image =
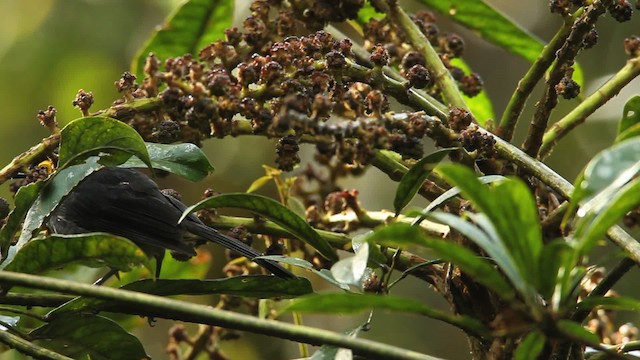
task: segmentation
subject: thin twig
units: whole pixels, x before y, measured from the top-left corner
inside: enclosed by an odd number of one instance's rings
[[[601,0],[595,0],[586,9],[582,15],[577,18],[568,37],[563,45],[557,53],[556,61],[549,74],[543,97],[539,102],[534,116],[530,124],[528,133],[524,143],[523,148],[528,155],[532,157],[537,157],[550,116],[558,101],[558,95],[556,87],[565,75],[568,68],[572,65],[574,60],[578,53],[582,48],[584,38],[592,28],[599,16],[605,13],[606,8]]]
[[[573,129],[584,122],[592,114],[604,104],[619,93],[622,88],[627,85],[633,80],[640,75],[640,56],[627,61],[626,65],[619,71],[601,87],[582,102],[563,118],[551,126],[551,127],[544,135],[540,152],[540,158],[544,158],[549,155],[556,144]]]

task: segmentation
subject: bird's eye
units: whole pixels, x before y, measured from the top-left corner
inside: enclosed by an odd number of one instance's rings
[[[129,182],[127,181],[123,181],[118,184],[121,186],[125,186],[129,185]]]

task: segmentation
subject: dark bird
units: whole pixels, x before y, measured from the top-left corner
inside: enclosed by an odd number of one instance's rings
[[[254,261],[277,276],[283,278],[296,278],[293,274],[275,262],[267,260],[254,258],[261,255],[258,251],[238,240],[222,234],[201,222],[194,214],[190,214],[180,224],[178,221],[187,206],[172,196],[164,194],[150,178],[142,173],[132,169],[113,167],[106,167],[87,176],[61,201],[48,220],[48,227],[56,234],[78,234],[94,232],[104,232],[124,237],[132,241],[148,255],[157,261],[156,276],[159,275],[162,260],[167,249],[178,258],[188,258],[196,255],[194,244],[182,239],[186,231],[204,239],[217,243]]]

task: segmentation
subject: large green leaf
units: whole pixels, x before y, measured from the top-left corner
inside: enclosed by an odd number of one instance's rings
[[[601,308],[609,310],[615,310],[638,311],[640,310],[640,300],[632,298],[626,297],[587,297],[578,304],[578,308],[581,310],[591,310],[595,308]]]
[[[445,192],[429,203],[429,205],[422,210],[423,215],[421,219],[428,213],[435,209],[450,199],[460,194],[461,190],[457,187],[453,187]],[[504,180],[507,179],[501,175],[486,175],[488,176],[479,177],[478,179],[481,183],[486,184]]]
[[[419,0],[420,2],[446,16],[456,22],[471,30],[484,39],[512,53],[522,57],[532,62],[536,59],[542,51],[544,43],[539,39],[522,27],[497,10],[492,7],[482,0]]]
[[[611,185],[621,187],[633,178],[640,170],[640,138],[633,138],[614,145],[602,151],[593,158],[587,165],[582,173],[575,182],[575,189],[571,198],[572,206],[575,208],[580,202],[588,200],[593,196]],[[611,194],[617,193],[617,189],[611,187]],[[605,198],[611,196],[606,194]]]
[[[140,79],[144,78],[143,70],[146,58],[152,52],[162,61],[172,57],[181,56],[188,53],[197,55],[201,49],[210,43],[224,38],[224,30],[232,26],[233,18],[233,0],[190,0],[185,2],[170,15],[163,26],[156,31],[147,41],[132,62],[132,72]]]
[[[509,255],[514,261],[521,275],[529,285],[537,284],[537,275],[538,259],[543,245],[536,204],[534,199],[527,186],[520,180],[515,178],[505,180],[490,188],[480,182],[472,171],[465,167],[458,165],[443,164],[438,170],[451,184],[458,187],[466,198],[471,201],[477,211],[481,212],[487,217],[489,225],[485,226],[485,230],[494,228],[502,245],[506,248]]]
[[[302,218],[275,200],[262,196],[254,194],[238,193],[228,193],[219,195],[205,199],[190,207],[185,210],[180,220],[181,221],[189,214],[195,211],[206,208],[229,207],[249,210],[262,216],[272,221],[291,233],[304,242],[312,246],[328,259],[336,262],[338,259],[335,251],[327,241],[320,237],[318,233]]]
[[[499,236],[491,226],[487,219],[479,214],[472,218],[479,226],[474,225],[462,218],[448,213],[434,212],[427,216],[433,220],[445,224],[456,230],[483,249],[500,268],[518,291],[529,298],[533,296],[530,284],[526,280],[518,268],[514,260],[500,240]],[[467,215],[474,216],[472,213]]]
[[[119,165],[125,162],[134,154],[150,168],[151,164],[147,149],[141,136],[132,127],[116,119],[105,117],[84,117],[72,121],[61,130],[61,134],[59,154],[59,168],[64,168],[96,155],[100,156],[100,163],[104,165]]]
[[[523,339],[518,346],[514,355],[514,360],[537,360],[540,353],[543,350],[546,339],[545,335],[539,331],[534,331],[526,335]]]
[[[400,182],[396,191],[394,202],[394,208],[397,215],[414,197],[428,176],[432,171],[448,153],[454,150],[453,148],[449,148],[445,149],[441,149],[426,156],[417,162],[405,173]]]
[[[218,279],[195,280],[197,279],[178,280],[158,279],[153,280],[147,279],[134,282],[120,287],[121,289],[162,296],[223,294],[255,298],[291,298],[314,293],[310,283],[306,278],[282,279],[274,276],[262,275],[252,275]],[[111,301],[79,297],[51,311],[47,316],[51,318],[59,316],[68,312],[107,311],[115,304]]]
[[[630,211],[636,208],[640,203],[640,179],[636,178],[624,186],[616,189],[615,193],[606,198],[597,196],[582,206],[578,214],[579,216],[576,225],[576,230],[574,236],[579,245],[579,249],[585,254],[595,245],[598,240],[604,237],[609,228],[616,224]]]
[[[370,246],[368,242],[363,242],[356,251],[354,255],[341,260],[335,263],[330,269],[334,279],[340,283],[352,285],[361,286],[361,282],[366,272],[369,254],[369,250]]]
[[[121,237],[103,233],[90,233],[78,235],[52,235],[45,238],[32,240],[18,251],[12,261],[5,264],[4,270],[32,274],[40,273],[48,270],[57,269],[70,264],[80,264],[92,267],[108,267],[124,271],[128,271],[133,267],[140,265],[151,267],[148,257],[131,241]]]
[[[38,197],[40,191],[45,183],[40,181],[21,187],[15,195],[15,206],[8,217],[6,223],[0,232],[0,251],[3,263],[8,259],[8,252],[14,237],[16,234],[29,210]]]
[[[348,313],[356,313],[374,308],[418,314],[446,322],[453,325],[476,334],[481,334],[486,333],[486,329],[482,323],[475,319],[464,316],[448,314],[432,308],[417,300],[388,295],[387,296],[364,294],[342,293],[326,293],[307,296],[293,300],[283,311],[307,312],[339,314]]]
[[[200,148],[195,145],[190,143],[172,144],[145,143],[150,159],[153,168],[170,172],[192,181],[200,181],[210,174],[214,169],[205,155]],[[146,164],[137,157],[131,157],[128,161],[121,165],[121,167],[146,167]]]
[[[576,249],[567,243],[564,239],[560,238],[547,243],[543,248],[539,260],[539,268],[540,274],[537,289],[541,296],[545,299],[550,300],[553,293],[557,290],[563,290],[563,288],[567,288],[567,284],[561,280],[562,278],[570,280],[571,269],[575,266],[574,262]],[[564,300],[558,296],[557,300]]]
[[[633,96],[626,102],[624,108],[622,117],[618,125],[617,136],[615,142],[619,142],[626,139],[631,137],[631,133],[634,135],[638,133],[636,132],[629,133],[629,131],[633,131],[632,128],[640,124],[640,96]]]
[[[37,198],[27,213],[23,223],[21,235],[17,244],[10,248],[9,258],[13,257],[16,251],[20,250],[32,237],[33,232],[41,227],[45,219],[55,208],[64,196],[66,196],[81,180],[94,171],[101,167],[97,162],[98,158],[92,157],[85,163],[71,166],[57,172],[53,178],[49,180],[41,190]]]
[[[60,317],[32,331],[29,336],[49,348],[75,359],[88,358],[99,360],[128,359],[138,359],[149,358],[139,340],[115,322],[107,318],[89,314],[72,314],[68,316]]]
[[[353,355],[350,349],[340,348],[334,346],[328,345],[323,345],[314,353],[309,360],[349,360],[353,359]],[[348,330],[344,332],[345,335],[351,337],[357,337],[359,333],[363,330],[364,325],[363,325],[356,328]]]
[[[406,247],[410,245],[415,245],[430,248],[440,257],[457,265],[464,271],[477,281],[485,285],[493,290],[505,299],[510,299],[514,297],[513,287],[508,284],[500,273],[487,260],[480,257],[470,250],[460,245],[444,239],[437,239],[429,237],[423,234],[422,230],[418,227],[403,223],[396,223],[378,228],[368,236],[367,240],[379,244],[393,246]]]
[[[573,340],[581,340],[585,344],[590,345],[599,344],[600,341],[597,335],[589,331],[580,324],[569,320],[560,320],[555,324],[561,333]]]

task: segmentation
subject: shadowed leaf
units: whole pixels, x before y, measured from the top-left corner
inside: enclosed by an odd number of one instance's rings
[[[400,182],[396,191],[394,202],[394,208],[397,215],[414,197],[428,176],[432,171],[448,153],[455,149],[451,148],[447,148],[436,151],[428,155],[417,162],[405,173]]]
[[[210,174],[214,169],[205,155],[200,148],[195,145],[190,143],[172,144],[145,143],[150,158],[151,164],[154,169],[159,169],[173,173],[191,181],[200,181]],[[146,167],[146,164],[137,157],[132,157],[120,167]]]
[[[312,246],[328,259],[334,261],[338,259],[335,251],[327,241],[321,238],[315,230],[302,218],[286,207],[274,200],[260,195],[240,193],[228,193],[208,198],[199,202],[185,210],[180,220],[181,221],[190,213],[206,208],[230,207],[249,210],[258,214],[272,221],[291,233],[304,242]]]
[[[87,314],[72,314],[74,315],[61,317],[31,331],[29,336],[47,347],[75,359],[88,358],[99,360],[126,359],[138,359],[149,358],[139,340],[115,322],[105,317]]]
[[[149,259],[134,243],[124,238],[104,233],[90,233],[78,235],[52,235],[45,238],[35,239],[29,242],[18,251],[12,261],[5,266],[4,270],[33,274],[41,273],[48,270],[55,269],[71,264],[80,264],[91,267],[108,267],[128,272],[132,267],[140,265],[151,267]]]
[[[136,156],[148,166],[152,167],[147,149],[141,136],[131,127],[125,123],[115,119],[106,117],[84,117],[71,122],[61,130],[61,135],[59,155],[59,169],[78,163],[87,158],[96,155],[100,156],[100,163],[104,165],[119,165],[127,161],[132,155]]]
[[[194,279],[179,280],[157,279],[153,280],[149,279],[141,280],[120,287],[121,289],[162,296],[189,295],[201,295],[222,294],[255,298],[291,298],[314,293],[310,283],[306,278],[284,279],[267,275],[250,275],[219,279],[198,280]],[[114,305],[111,301],[79,297],[51,311],[47,316],[56,317],[68,312],[107,311]]]

